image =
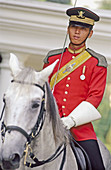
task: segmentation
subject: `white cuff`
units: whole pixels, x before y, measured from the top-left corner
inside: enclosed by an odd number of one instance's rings
[[[93,121],[101,118],[101,116],[97,109],[90,103],[85,101],[82,102],[72,111],[68,117],[69,117],[74,120],[76,124],[75,126],[79,126]]]

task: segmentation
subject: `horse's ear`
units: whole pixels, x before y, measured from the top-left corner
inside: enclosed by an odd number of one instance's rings
[[[45,82],[49,80],[48,79],[49,76],[52,72],[55,66],[59,60],[58,58],[56,61],[41,71],[41,77]]]
[[[20,68],[18,59],[15,54],[11,53],[10,52],[10,56],[9,65],[12,73],[12,77],[13,75],[14,77],[18,75],[21,70]]]

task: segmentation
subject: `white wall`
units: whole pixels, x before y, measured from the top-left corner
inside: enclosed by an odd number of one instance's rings
[[[0,0],[0,53],[2,53],[3,61],[0,65],[0,108],[1,110],[2,96],[9,83],[11,78],[10,76],[10,72],[8,67],[9,53],[12,52],[16,54],[19,57],[20,61],[25,63],[25,65],[31,66],[41,71],[43,63],[43,59],[47,53],[51,49],[59,48],[63,47],[63,45],[67,29],[68,22],[68,18],[65,14],[66,9],[70,7],[69,5],[63,5],[54,3],[44,2],[39,2],[35,0]],[[96,24],[94,30],[94,34],[91,40],[88,41],[88,46],[103,54],[107,57],[109,64],[111,61],[111,11],[96,10],[95,12],[101,17],[101,21]]]

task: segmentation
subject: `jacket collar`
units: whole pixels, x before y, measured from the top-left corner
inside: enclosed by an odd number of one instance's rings
[[[68,50],[70,53],[75,54],[80,53],[86,49],[86,46],[83,46],[77,49],[75,49],[75,50],[70,48],[70,46],[69,44]]]

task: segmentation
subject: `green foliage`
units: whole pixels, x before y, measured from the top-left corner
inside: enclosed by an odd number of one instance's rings
[[[94,128],[96,132],[97,135],[100,139],[106,146],[110,151],[111,153],[111,135],[110,137],[111,131],[111,108],[109,102],[110,104],[109,97],[109,89],[107,86],[106,91],[106,93],[98,109],[99,112],[101,113],[102,117],[100,120],[94,122]]]
[[[100,9],[104,9],[111,10],[111,0],[102,0],[100,3],[99,7]]]

